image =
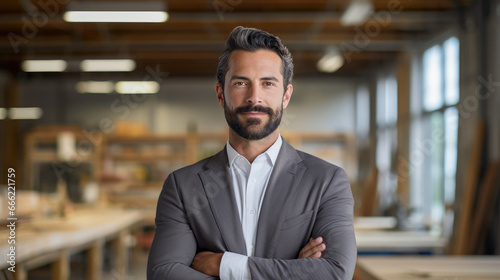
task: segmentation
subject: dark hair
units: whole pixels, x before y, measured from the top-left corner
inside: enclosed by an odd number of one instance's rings
[[[267,32],[253,28],[245,28],[241,26],[237,26],[230,34],[225,44],[225,48],[219,58],[216,76],[219,84],[221,84],[223,88],[225,76],[228,70],[228,59],[232,51],[237,50],[255,51],[261,49],[269,50],[278,54],[282,62],[282,72],[285,92],[288,85],[292,83],[293,69],[293,60],[291,55],[286,46],[284,46],[279,38]]]

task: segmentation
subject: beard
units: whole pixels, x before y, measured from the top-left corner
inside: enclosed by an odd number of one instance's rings
[[[239,107],[233,110],[229,109],[224,99],[224,112],[226,120],[230,128],[242,137],[248,140],[259,140],[265,138],[277,129],[281,121],[283,108],[283,104],[274,110],[268,107],[250,105]],[[247,118],[245,123],[239,118],[239,114],[248,112],[261,112],[265,113],[270,117],[266,124],[261,124],[262,120],[258,118]]]

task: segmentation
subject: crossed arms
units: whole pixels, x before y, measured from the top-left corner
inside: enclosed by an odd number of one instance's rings
[[[352,226],[352,213],[353,201],[346,175],[343,170],[338,169],[321,195],[321,200],[316,212],[314,221],[308,240],[296,256],[285,258],[273,258],[249,257],[248,264],[252,279],[352,279],[356,257],[356,248],[354,234]],[[206,242],[200,242],[199,232],[197,228],[199,224],[193,224],[193,219],[186,211],[186,194],[181,191],[176,181],[175,174],[168,176],[158,202],[155,237],[150,252],[148,263],[148,280],[159,279],[218,279],[219,267],[223,252],[227,251],[224,242],[220,239],[216,229],[205,233],[207,235],[213,235],[213,240]],[[210,223],[210,219],[204,218],[196,222],[201,224]],[[309,237],[322,237],[316,240]],[[298,240],[303,240],[299,235]]]
[[[198,271],[211,276],[219,276],[220,266],[223,254],[224,253],[216,253],[208,251],[204,251],[195,255],[195,256],[190,267]],[[298,259],[307,258],[315,258],[319,259],[321,256],[321,252],[325,250],[326,246],[323,242],[322,236],[315,239],[311,237],[309,241],[303,249],[299,253]]]

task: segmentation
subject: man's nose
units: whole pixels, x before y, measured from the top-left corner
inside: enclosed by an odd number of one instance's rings
[[[247,102],[247,103],[256,105],[262,103],[262,93],[261,89],[257,86],[251,86],[248,91]]]

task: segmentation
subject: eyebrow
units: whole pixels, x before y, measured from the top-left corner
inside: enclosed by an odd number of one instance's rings
[[[258,80],[262,80],[260,81],[264,80],[270,80],[278,82],[280,81],[275,77],[273,76],[269,77],[263,77]],[[249,80],[247,81],[251,80],[247,77],[241,76],[233,76],[229,79],[232,80],[239,79],[244,80]]]

